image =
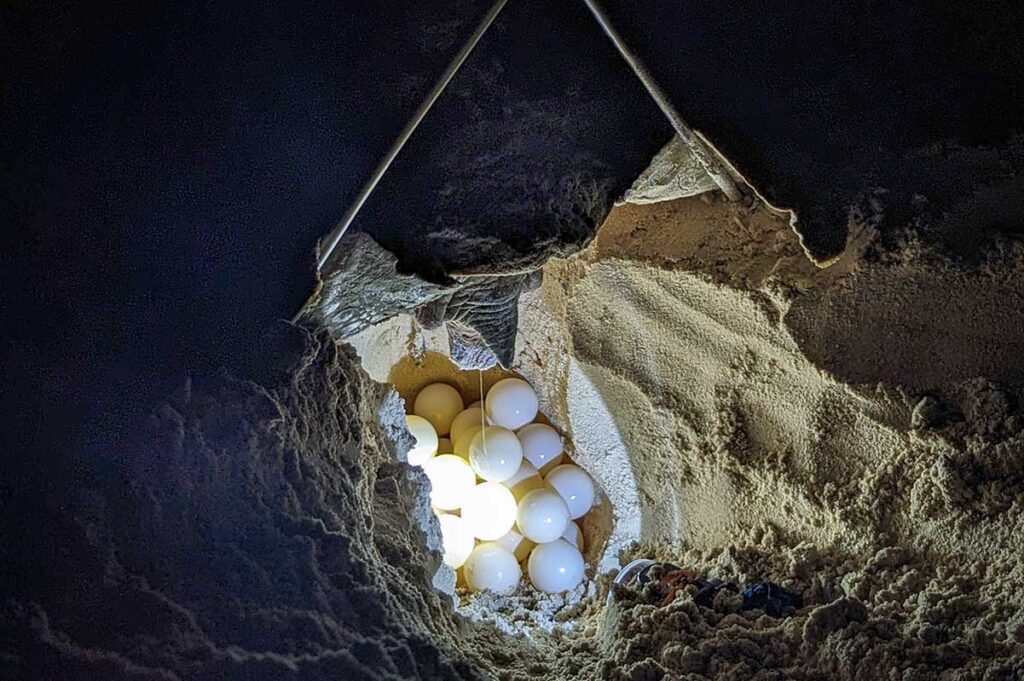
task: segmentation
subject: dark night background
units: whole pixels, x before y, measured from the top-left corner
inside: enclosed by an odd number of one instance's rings
[[[4,575],[22,592],[46,587],[27,578],[34,563],[21,553],[48,525],[24,522],[26,515],[58,512],[65,487],[85,488],[107,473],[104,463],[137,421],[190,375],[207,376],[223,370],[260,379],[276,359],[265,334],[294,313],[312,288],[313,244],[331,229],[429,86],[491,3],[487,1],[230,3],[4,3],[0,24],[3,78],[0,94],[0,196],[4,219],[0,295],[0,357],[5,469],[0,491],[5,523]],[[888,187],[898,196],[904,181],[897,159],[909,150],[940,143],[997,144],[1024,128],[1021,96],[1023,3],[695,2],[605,0],[612,18],[693,126],[703,131],[774,202],[797,209],[810,250],[827,257],[843,246],[846,208],[866,186]],[[578,1],[513,0],[355,223],[398,254],[405,267],[433,276],[447,270],[492,268],[511,253],[530,254],[557,244],[569,251],[585,243],[591,226],[561,217],[567,177],[605,187],[609,201],[632,181],[672,132]],[[495,237],[499,245],[476,252],[458,246],[461,237]]]

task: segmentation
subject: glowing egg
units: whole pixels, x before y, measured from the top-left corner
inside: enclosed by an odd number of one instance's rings
[[[499,483],[493,482],[485,482],[474,486],[468,493],[463,501],[461,514],[470,532],[479,539],[489,541],[498,539],[510,531],[516,522],[517,504],[511,492]]]
[[[564,447],[561,437],[555,429],[545,424],[529,424],[520,429],[517,434],[523,449],[523,456],[538,469],[542,470],[546,467],[550,468],[556,466],[562,460]]]
[[[564,500],[569,509],[571,518],[576,519],[581,517],[590,510],[595,500],[596,492],[593,481],[588,474],[577,466],[570,464],[563,464],[552,469],[545,477],[545,482],[559,493]]]
[[[463,572],[468,587],[474,591],[488,590],[498,594],[510,594],[518,587],[521,576],[521,569],[513,553],[495,542],[485,542],[476,547],[463,565]]]
[[[470,494],[476,486],[476,476],[469,464],[463,458],[450,454],[443,454],[430,459],[423,465],[423,469],[431,483],[432,487],[430,495],[432,505],[443,510],[455,510],[461,507],[464,501]]]
[[[577,523],[570,521],[567,525],[566,529],[561,538],[564,539],[571,544],[576,546],[577,549],[582,552],[584,548],[584,542],[582,533]]]
[[[439,436],[448,434],[452,422],[463,409],[463,402],[461,396],[456,389],[449,385],[442,383],[435,383],[427,386],[418,393],[414,402],[413,413],[430,421]]]
[[[417,442],[408,453],[407,460],[412,465],[421,466],[437,453],[439,441],[436,431],[429,421],[419,416],[411,415],[406,416],[407,428]]]
[[[527,492],[544,487],[545,484],[538,470],[528,461],[524,459],[516,473],[509,479],[502,481],[502,484],[511,491],[518,502]]]
[[[538,590],[548,593],[557,593],[573,589],[581,582],[584,576],[584,562],[580,551],[564,539],[557,539],[552,542],[538,545],[530,554],[527,566],[530,581]]]
[[[468,427],[457,440],[453,440],[454,444],[454,453],[469,461],[469,452],[470,446],[476,434],[483,430],[478,423],[477,425]]]
[[[509,479],[518,471],[523,459],[522,448],[514,432],[498,426],[489,426],[477,432],[469,446],[469,462],[478,476],[487,481],[499,482]]]
[[[478,407],[474,408],[468,408],[459,413],[452,422],[450,428],[450,438],[453,442],[457,442],[464,434],[474,427],[479,430],[482,426],[483,420],[483,410]]]
[[[438,443],[437,454],[449,454],[454,452],[453,445],[452,441],[447,438],[439,438]]]
[[[511,552],[516,558],[520,562],[526,559],[530,552],[536,545],[536,544],[519,533],[514,530],[510,531],[495,541]]]
[[[533,490],[524,495],[517,506],[516,522],[520,533],[532,541],[541,544],[560,538],[569,520],[569,510],[561,496],[554,490],[547,488]]]
[[[517,429],[529,423],[536,417],[538,409],[538,402],[536,394],[530,385],[524,380],[513,378],[509,378],[498,381],[487,394],[484,401],[486,414],[494,424],[511,430]]]
[[[475,547],[475,539],[464,519],[458,516],[445,513],[438,517],[442,534],[443,546],[443,559],[445,564],[455,569],[461,567]]]

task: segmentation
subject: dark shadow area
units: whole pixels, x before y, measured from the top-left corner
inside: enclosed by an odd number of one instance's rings
[[[127,12],[96,6],[59,10],[27,4],[4,9],[4,62],[16,65],[3,85],[3,198],[9,223],[3,238],[3,362],[13,399],[10,435],[17,444],[50,452],[81,447],[83,431],[99,451],[109,449],[109,431],[131,423],[191,373],[215,373],[223,367],[256,379],[271,361],[259,339],[275,321],[291,317],[312,289],[313,244],[329,230],[489,2],[404,4],[370,2],[224,8],[159,5]],[[493,267],[503,258],[535,262],[550,252],[569,252],[585,242],[617,191],[624,189],[670,132],[604,42],[578,7],[514,2],[414,140],[355,227],[375,234],[415,269]],[[465,239],[483,234],[486,249]]]
[[[815,2],[759,3],[726,2],[690,3],[606,0],[609,14],[672,97],[689,123],[706,134],[774,204],[796,208],[807,247],[820,257],[836,254],[844,245],[848,208],[867,187],[886,187],[893,205],[910,199],[909,193],[928,189],[914,184],[898,160],[919,147],[956,141],[971,145],[999,144],[1024,125],[1024,44],[1020,39],[1024,5],[1013,2],[972,3],[847,1],[825,7]]]
[[[896,265],[852,277],[841,285],[809,293],[796,301],[783,320],[809,360],[846,382],[856,384],[902,386],[914,392],[934,390],[940,386],[983,376],[997,382],[1016,383],[1024,379],[1024,307],[1019,299],[1020,270],[1009,264],[996,272],[952,271],[944,267],[928,271]],[[1006,329],[1020,329],[1016,336],[1006,334]],[[908,290],[916,291],[914,296],[905,295]]]
[[[0,208],[0,355],[4,469],[0,481],[0,576],[21,601],[58,605],[67,620],[44,623],[31,611],[7,612],[7,619],[45,633],[74,624],[85,642],[125,641],[138,624],[151,641],[174,640],[198,659],[217,646],[249,645],[275,624],[252,619],[210,644],[191,630],[193,623],[147,585],[117,572],[124,565],[155,579],[169,560],[178,578],[199,571],[170,601],[193,599],[215,621],[226,575],[244,573],[259,607],[282,608],[294,594],[316,601],[300,569],[281,566],[320,540],[318,528],[286,526],[303,544],[287,552],[259,533],[269,517],[285,528],[290,499],[262,505],[290,475],[300,487],[311,473],[301,463],[324,452],[302,441],[251,478],[223,467],[249,461],[253,431],[274,439],[296,416],[265,409],[265,391],[301,349],[267,336],[295,312],[313,287],[313,244],[331,229],[425,92],[489,5],[490,1],[354,2],[78,4],[6,3],[0,13]],[[775,202],[798,209],[808,243],[819,256],[833,253],[844,244],[848,207],[867,186],[884,186],[896,205],[918,190],[904,168],[888,162],[937,143],[996,144],[1022,128],[1021,2],[963,4],[963,9],[933,8],[927,3],[690,3],[608,0],[608,11],[690,122],[703,131]],[[525,267],[585,245],[614,199],[670,136],[670,129],[578,1],[514,0],[399,160],[355,225],[395,252],[404,267],[434,278],[448,271]],[[869,357],[898,344],[912,301],[893,301],[892,314],[836,338]],[[191,376],[217,396],[178,411],[194,421],[195,446],[183,446],[175,415],[156,409]],[[334,580],[382,583],[325,541]],[[351,407],[323,412],[325,439],[357,439]],[[190,501],[161,510],[187,517],[145,518],[162,486]],[[1016,346],[957,370],[1008,371]],[[120,502],[140,511],[137,528],[105,523]],[[195,507],[189,495],[204,485],[209,497],[233,506]],[[295,622],[281,646],[301,655],[304,638]],[[1020,323],[993,300],[985,323]],[[390,664],[412,677],[424,648]],[[962,330],[953,315],[943,333],[982,333],[985,324]],[[67,669],[38,667],[43,677],[75,676]],[[201,444],[205,435],[222,439],[213,456]],[[856,308],[856,294],[827,304]],[[349,441],[338,456],[356,457],[358,448]],[[825,309],[805,322],[829,325]],[[143,487],[126,489],[130,469]],[[311,500],[311,516],[319,517],[322,499]],[[816,349],[824,365],[834,345]],[[343,369],[342,383],[361,380]],[[158,438],[139,436],[154,425]],[[207,678],[225,678],[211,665]]]
[[[73,523],[47,509],[56,520],[43,532],[4,529],[3,576],[15,599],[0,603],[0,657],[4,679],[279,679],[484,678],[484,671],[453,642],[451,609],[430,583],[439,563],[439,535],[430,536],[426,519],[432,519],[425,490],[396,459],[393,439],[403,419],[402,404],[359,370],[355,354],[336,345],[327,334],[305,337],[298,331],[275,347],[284,352],[290,340],[300,353],[275,382],[261,385],[227,376],[191,383],[160,407],[116,457],[117,471],[109,474],[102,496],[80,490],[68,496],[63,511],[74,516]]]

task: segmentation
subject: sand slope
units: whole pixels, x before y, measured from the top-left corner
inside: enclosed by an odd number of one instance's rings
[[[724,597],[713,612],[683,600],[658,610],[622,593],[608,611],[593,614],[601,634],[575,637],[573,657],[559,656],[559,673],[572,678],[813,679],[878,678],[1019,678],[1024,671],[1024,616],[1018,600],[1024,589],[1024,433],[1015,390],[1022,327],[1015,321],[1024,284],[1019,255],[1004,252],[967,267],[914,244],[870,264],[860,256],[872,230],[859,232],[834,270],[817,270],[799,259],[799,244],[782,220],[695,198],[647,207],[623,206],[614,212],[591,249],[573,262],[548,265],[544,287],[522,305],[523,335],[543,365],[547,349],[570,354],[569,366],[551,381],[567,387],[566,417],[582,464],[598,471],[621,524],[608,548],[626,555],[655,555],[735,580],[776,580],[803,593],[809,604],[794,617],[783,621],[737,612],[738,604]],[[588,451],[594,432],[614,433],[613,444]],[[605,470],[610,448],[630,465]],[[592,403],[599,399],[611,423],[596,422]],[[589,383],[589,394],[572,386]],[[629,504],[635,492],[639,513]]]

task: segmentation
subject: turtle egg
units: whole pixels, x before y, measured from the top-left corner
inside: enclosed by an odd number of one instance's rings
[[[465,409],[455,417],[450,426],[450,439],[454,442],[458,441],[462,435],[474,427],[478,429],[482,427],[483,419],[483,410],[478,407]]]
[[[564,539],[559,538],[548,543],[537,545],[529,556],[527,567],[530,580],[538,590],[548,593],[557,593],[573,589],[582,581],[584,574],[584,562],[580,551]]]
[[[514,378],[507,378],[499,381],[491,388],[484,399],[485,411],[489,419],[495,424],[511,430],[517,429],[529,423],[536,417],[538,409],[538,402],[536,394],[530,385],[525,380]]]
[[[550,468],[557,465],[562,459],[564,447],[561,437],[555,429],[545,424],[529,424],[520,429],[517,434],[523,449],[523,456],[538,469]]]
[[[446,383],[433,383],[422,389],[417,395],[414,402],[413,413],[426,419],[433,425],[438,435],[444,435],[448,434],[452,422],[463,409],[463,402],[461,396],[456,389]]]
[[[571,519],[578,519],[588,512],[593,505],[596,493],[593,481],[588,474],[576,465],[564,464],[553,468],[545,477],[545,482],[559,493],[568,507]]]
[[[474,591],[489,590],[498,594],[511,594],[518,586],[521,575],[521,569],[513,553],[495,542],[486,542],[480,544],[473,550],[463,566],[463,573],[468,587]]]
[[[422,417],[409,414],[406,418],[407,428],[417,442],[408,453],[407,460],[412,465],[421,466],[438,452],[439,441],[436,431],[429,421]]]
[[[529,539],[539,544],[550,542],[561,537],[569,520],[569,510],[561,496],[555,491],[547,488],[533,490],[524,495],[518,505],[516,517],[516,521],[520,532]]]
[[[444,454],[429,459],[423,466],[424,471],[431,483],[432,487],[430,495],[432,505],[442,510],[454,510],[460,508],[468,495],[472,492],[476,485],[476,477],[472,469],[466,461],[460,457],[450,454]]]
[[[523,459],[522,447],[516,435],[509,430],[496,426],[489,426],[478,432],[469,445],[469,461],[477,475],[484,480],[498,482],[509,479],[518,471]]]
[[[477,485],[467,494],[463,502],[461,514],[470,532],[477,538],[487,541],[498,539],[510,531],[516,522],[517,508],[516,502],[511,492],[499,483],[493,482],[485,482]]]
[[[443,559],[445,564],[455,569],[461,567],[475,547],[475,539],[466,522],[463,518],[452,514],[445,513],[438,516],[438,520],[441,528],[443,544]]]

